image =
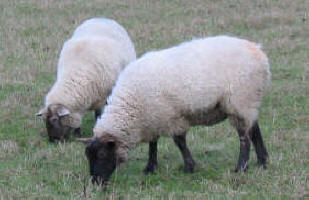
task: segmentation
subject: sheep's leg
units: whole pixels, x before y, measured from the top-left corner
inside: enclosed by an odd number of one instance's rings
[[[81,129],[80,128],[76,128],[74,131],[74,135],[81,136]]]
[[[238,133],[240,142],[240,149],[238,162],[237,167],[236,166],[235,172],[244,171],[247,169],[248,161],[249,161],[250,145],[250,141],[249,134],[247,134],[245,133],[247,132],[242,129],[238,129]]]
[[[95,109],[95,120],[97,120],[101,115],[101,109],[97,109],[96,111]]]
[[[184,160],[184,171],[186,172],[193,173],[194,171],[195,161],[194,161],[188,148],[187,148],[185,135],[180,135],[178,136],[174,136],[173,138],[176,145],[177,145],[181,152]]]
[[[144,170],[142,171],[146,174],[150,173],[154,173],[155,169],[156,169],[158,164],[157,163],[157,144],[158,138],[154,139],[153,141],[149,142],[149,155],[148,162]]]
[[[268,156],[268,153],[264,145],[263,139],[261,133],[258,123],[256,121],[250,131],[252,141],[254,145],[257,156],[258,161],[258,165],[262,166],[265,168],[266,168],[266,164]]]

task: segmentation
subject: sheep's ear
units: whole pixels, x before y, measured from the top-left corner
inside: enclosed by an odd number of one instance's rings
[[[85,144],[86,145],[88,145],[94,141],[94,138],[77,138],[76,140]]]
[[[69,115],[70,113],[70,111],[66,108],[62,107],[58,109],[57,112],[57,113],[59,117]]]
[[[46,108],[42,108],[39,112],[34,115],[39,116],[43,116],[41,115],[46,114],[47,110]]]

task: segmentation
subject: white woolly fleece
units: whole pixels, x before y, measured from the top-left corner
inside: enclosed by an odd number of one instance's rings
[[[118,151],[121,156],[126,158],[129,150],[141,142],[148,142],[158,136],[184,135],[191,125],[210,125],[220,122],[227,117],[231,119],[233,125],[238,128],[249,129],[257,119],[262,97],[270,82],[270,74],[268,60],[257,44],[244,40],[226,36],[219,36],[190,41],[168,49],[146,53],[139,59],[129,65],[120,75],[105,108],[100,120],[98,120],[94,129],[94,136],[99,138],[106,134],[110,134],[121,140],[122,146]]]
[[[63,46],[58,63],[57,80],[47,95],[45,102],[46,107],[52,104],[59,104],[63,105],[70,110],[71,117],[81,117],[85,114],[87,110],[99,109],[105,104],[107,96],[109,95],[121,70],[130,62],[136,59],[136,54],[133,43],[123,27],[113,20],[101,18],[94,18],[85,21],[76,29],[73,35]],[[72,127],[79,127],[80,120],[70,120],[72,124],[66,124]]]

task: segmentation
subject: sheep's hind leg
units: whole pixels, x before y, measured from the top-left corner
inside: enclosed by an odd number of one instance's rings
[[[101,109],[97,109],[96,111],[95,109],[95,120],[96,120],[100,117],[102,112]]]
[[[148,162],[144,170],[142,171],[146,174],[150,173],[154,173],[155,169],[156,169],[158,164],[157,163],[157,146],[158,138],[154,139],[153,141],[149,142],[149,155]]]
[[[236,166],[235,172],[245,171],[247,169],[248,165],[249,158],[250,154],[250,140],[249,136],[244,129],[238,129],[238,133],[240,142],[240,149],[238,162],[237,167]]]
[[[258,161],[258,165],[263,166],[264,170],[266,168],[266,164],[268,157],[268,153],[264,145],[263,139],[261,133],[258,123],[256,121],[252,127],[250,131],[250,136],[251,134],[252,141],[254,145],[257,156]]]
[[[177,145],[181,152],[184,160],[184,171],[189,173],[193,173],[194,171],[195,161],[194,161],[188,148],[187,149],[185,134],[183,135],[174,136],[173,139],[176,145]]]

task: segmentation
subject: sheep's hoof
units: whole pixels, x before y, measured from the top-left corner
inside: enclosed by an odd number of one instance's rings
[[[257,164],[258,166],[264,168],[262,169],[267,169],[267,165],[266,160],[262,160],[264,161],[258,161]]]
[[[234,171],[236,173],[240,172],[244,172],[247,171],[248,167],[249,166],[243,166],[245,167],[239,166],[237,166]]]
[[[193,162],[193,164],[189,164],[185,166],[184,171],[186,173],[194,173],[194,169],[195,165]]]
[[[154,174],[155,171],[157,167],[157,164],[155,163],[153,164],[148,164],[143,171],[144,174]]]

